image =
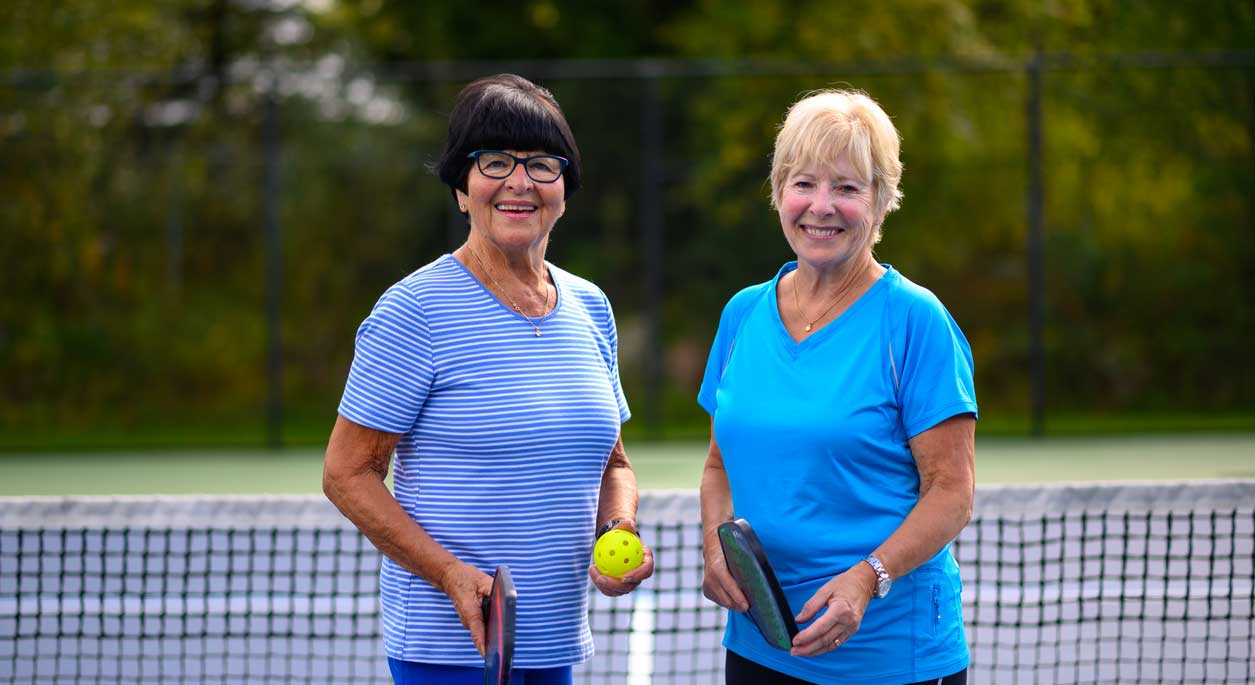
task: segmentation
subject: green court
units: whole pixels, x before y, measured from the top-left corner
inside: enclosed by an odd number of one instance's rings
[[[213,450],[82,452],[38,452],[0,453],[0,495],[81,495],[314,493],[320,491],[322,450],[316,449],[277,450]],[[1045,439],[977,438],[977,484],[1052,482],[1255,478],[1255,434],[1189,434],[1051,438]],[[626,444],[643,489],[693,489],[698,486],[706,445],[701,442],[639,442]]]

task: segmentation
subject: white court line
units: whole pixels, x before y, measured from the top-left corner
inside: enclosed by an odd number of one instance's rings
[[[654,667],[654,649],[655,603],[653,591],[646,589],[639,589],[633,594],[634,602],[630,628],[628,648],[628,685],[651,685]]]

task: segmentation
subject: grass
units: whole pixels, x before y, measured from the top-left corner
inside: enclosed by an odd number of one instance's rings
[[[267,448],[269,443],[265,414],[261,410],[230,415],[207,413],[194,416],[172,416],[147,415],[123,420],[96,419],[72,425],[44,422],[0,423],[0,459],[7,452],[49,452],[163,450],[226,450]],[[1255,433],[1255,410],[1195,413],[1057,413],[1046,416],[1046,433],[1052,437],[1139,434]],[[281,427],[281,440],[283,447],[322,449],[335,421],[335,406],[289,408]],[[623,427],[625,441],[703,441],[708,438],[709,420],[698,410],[687,413],[688,419],[672,418],[660,426],[647,426],[645,413],[641,411]],[[1030,421],[1026,415],[988,410],[982,416],[977,431],[981,437],[1023,437],[1030,433]]]
[[[69,451],[32,451],[0,453],[0,495],[84,495],[320,493],[322,447],[275,450],[244,448]],[[977,454],[977,484],[1236,478],[1255,478],[1255,433],[1227,433],[1117,435],[1036,439],[979,436]],[[626,443],[642,489],[696,489],[707,449],[704,440]]]
[[[98,419],[70,425],[47,423],[28,425],[0,425],[0,458],[3,452],[74,451],[104,451],[164,449],[252,449],[269,447],[268,429],[264,411],[234,415],[206,414],[201,416],[143,417],[113,420]],[[283,446],[311,448],[325,444],[335,420],[335,407],[323,411],[288,415],[282,423],[280,433]]]

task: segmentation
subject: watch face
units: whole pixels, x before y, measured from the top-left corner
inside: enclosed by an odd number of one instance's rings
[[[878,598],[884,598],[888,593],[892,584],[892,580],[887,578],[878,579],[877,586],[877,594]]]

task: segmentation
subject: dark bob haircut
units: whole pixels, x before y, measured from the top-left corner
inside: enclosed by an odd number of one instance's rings
[[[469,153],[482,149],[529,151],[534,150],[566,157],[570,162],[564,172],[565,198],[569,198],[579,189],[581,181],[580,155],[570,128],[557,102],[549,91],[520,76],[509,74],[501,74],[479,79],[467,85],[459,94],[449,117],[448,136],[442,153],[434,169],[441,180],[454,191],[467,191],[467,178],[474,160],[468,158]]]

